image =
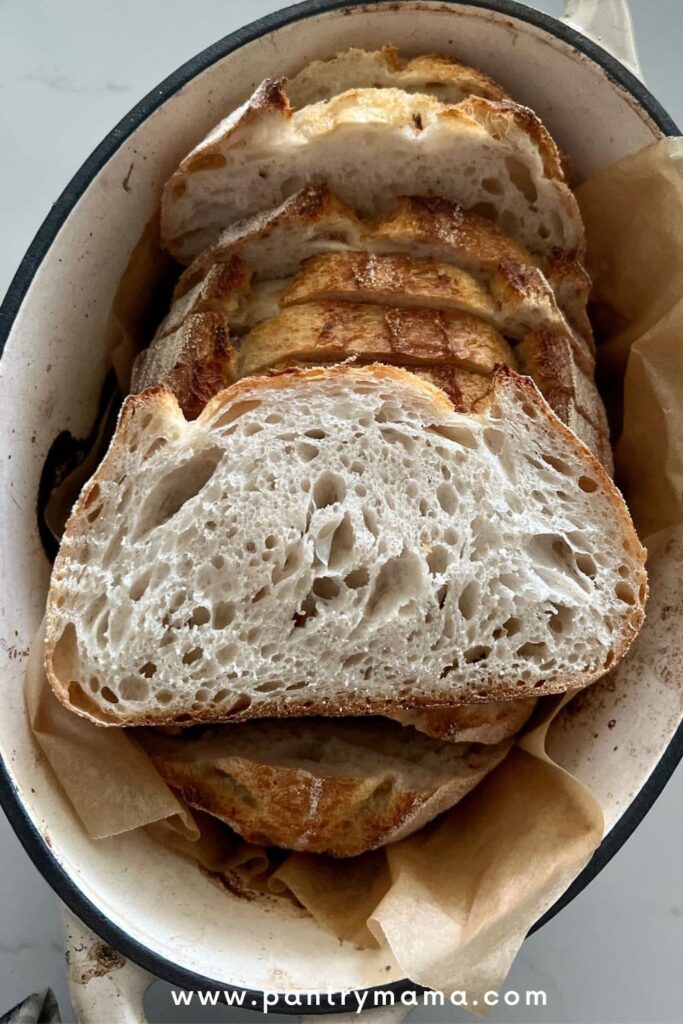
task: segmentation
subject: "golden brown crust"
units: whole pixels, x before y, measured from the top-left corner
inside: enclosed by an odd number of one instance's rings
[[[135,361],[131,383],[131,392],[138,392],[150,387],[164,385],[175,394],[184,413],[188,419],[196,418],[211,397],[235,379],[237,368],[236,352],[230,341],[228,318],[218,313],[193,313],[184,320],[174,333],[163,336],[140,354]]]
[[[554,141],[545,127],[534,111],[509,99],[490,100],[474,95],[459,104],[460,109],[479,123],[495,138],[504,138],[509,131],[511,121],[530,138],[539,151],[546,176],[561,182],[565,180],[564,169],[559,151]]]
[[[224,262],[216,263],[209,267],[206,273],[197,279],[192,287],[180,291],[176,286],[169,313],[156,332],[155,338],[160,338],[177,329],[185,318],[194,313],[216,312],[226,314],[232,313],[236,307],[240,297],[248,293],[252,278],[252,272],[237,255]]]
[[[192,806],[219,818],[252,843],[340,857],[355,856],[409,835],[465,796],[508,753],[510,741],[488,746],[466,744],[455,747],[397,727],[393,722],[373,718],[338,722],[314,720],[292,722],[272,721],[226,726],[172,738],[141,732],[138,737],[166,782]],[[418,773],[401,763],[403,751],[409,746],[411,762],[428,758],[432,768]],[[342,745],[342,764],[325,753],[325,748],[341,738]],[[368,765],[367,748],[371,743],[377,754]],[[433,767],[436,758],[449,766],[448,770]]]
[[[608,424],[605,410],[592,374],[586,373],[576,361],[572,348],[566,336],[557,332],[540,330],[529,333],[515,351],[521,369],[532,378],[554,412],[597,456],[609,474],[613,474],[613,463]]]
[[[488,291],[469,274],[453,266],[432,260],[416,259],[400,254],[382,255],[359,251],[349,251],[315,256],[304,261],[299,271],[280,299],[283,307],[309,302],[341,302],[346,301],[404,306],[421,306],[447,310],[460,310],[488,321],[495,315],[495,305]]]
[[[284,361],[326,362],[358,355],[367,361],[386,360],[404,365],[432,364],[457,366],[461,368],[486,373],[499,363],[514,364],[514,357],[507,343],[493,328],[467,315],[427,310],[348,303],[312,303],[285,309],[278,317],[255,326],[240,350],[239,376],[255,375]]]

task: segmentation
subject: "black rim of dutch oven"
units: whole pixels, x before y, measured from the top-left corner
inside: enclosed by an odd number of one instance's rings
[[[48,214],[19,266],[0,309],[0,355],[21,304],[36,273],[67,216],[96,175],[125,140],[162,104],[182,87],[207,68],[244,45],[286,25],[320,14],[364,5],[357,0],[306,0],[255,21],[216,42],[180,67],[136,105],[103,140],[71,180]],[[0,801],[13,828],[36,867],[65,904],[92,931],[140,967],[178,988],[200,991],[217,990],[244,992],[243,1009],[261,1009],[263,992],[229,986],[176,965],[134,939],[116,925],[82,893],[58,861],[28,815],[6,765],[0,759]],[[445,0],[459,5],[484,8],[533,25],[567,43],[599,65],[616,84],[629,93],[665,135],[680,135],[676,124],[643,84],[608,52],[564,23],[512,0]],[[678,730],[646,783],[598,848],[588,865],[564,894],[529,931],[531,935],[571,902],[601,871],[631,835],[660,794],[683,755],[683,724]],[[292,1006],[285,1003],[283,994],[270,1010],[282,1013],[339,1013],[348,1008],[338,1004],[338,995],[321,995],[319,1006]],[[397,1001],[405,991],[424,991],[406,979],[368,989],[367,1006],[372,1006],[372,991],[392,991]],[[380,5],[391,0],[371,0],[368,6]]]

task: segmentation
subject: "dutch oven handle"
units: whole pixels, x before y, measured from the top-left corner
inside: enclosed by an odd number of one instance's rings
[[[100,1024],[105,1020],[110,1024],[147,1024],[143,1006],[144,995],[154,977],[122,956],[99,939],[63,906],[62,913],[66,936],[69,988],[74,1011],[79,1024]],[[566,0],[562,20],[605,49],[641,80],[642,74],[636,48],[632,18],[627,0]],[[366,1016],[380,1024],[381,1014],[370,1014]]]
[[[564,12],[561,20],[577,30],[606,50],[624,65],[638,78],[642,80],[642,72],[637,53],[633,23],[628,0],[565,0]]]

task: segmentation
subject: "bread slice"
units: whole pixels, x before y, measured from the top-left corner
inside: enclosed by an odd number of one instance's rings
[[[392,713],[390,717],[405,726],[410,726],[431,737],[444,741],[460,743],[467,742],[489,744],[497,744],[516,735],[528,721],[538,701],[533,698],[478,704],[461,705],[450,708],[439,708],[416,711],[412,709]]]
[[[443,199],[428,199],[415,196],[401,197],[386,217],[363,221],[324,186],[312,186],[301,191],[276,209],[222,233],[218,243],[200,254],[180,279],[174,297],[174,305],[199,284],[215,265],[240,258],[253,274],[254,281],[292,278],[309,257],[360,250],[371,255],[406,255],[413,259],[432,260],[461,270],[489,288],[495,285],[499,304],[531,319],[534,327],[563,328],[577,337],[571,342],[581,360],[583,349],[592,358],[592,332],[585,313],[591,283],[580,263],[561,260],[556,254],[548,261],[540,260],[500,231],[491,221]],[[578,332],[565,319],[565,314],[572,324],[582,324]],[[554,293],[551,283],[557,279],[558,291]]]
[[[567,258],[581,258],[584,248],[583,228],[576,200],[566,184],[557,147],[532,111],[508,101],[493,102],[473,96],[453,107],[425,95],[411,95],[399,89],[355,89],[293,113],[282,82],[265,81],[245,105],[218,125],[181,163],[162,191],[162,238],[172,254],[185,263],[217,240],[223,229],[280,203],[304,186],[326,180],[338,196],[366,216],[387,212],[399,196],[406,194],[437,195],[483,213],[524,246],[547,256],[557,253]]]
[[[298,272],[284,290],[279,302],[284,307],[310,302],[368,302],[393,306],[405,306],[464,312],[481,319],[500,330],[497,314],[498,308],[487,288],[469,273],[451,265],[431,260],[421,260],[398,254],[380,255],[363,251],[348,251],[311,257],[303,262]]]
[[[498,364],[515,365],[512,349],[492,327],[464,314],[428,309],[395,307],[347,302],[324,302],[286,308],[278,317],[258,324],[241,345],[239,355],[239,375],[244,376],[259,374],[284,362],[331,362],[357,356],[368,362],[380,360],[403,365],[448,365],[487,374]]]
[[[378,714],[419,707],[536,696],[588,684],[621,658],[641,626],[646,591],[645,558],[621,496],[594,458],[551,412],[530,380],[502,367],[494,372],[489,403],[475,414],[458,414],[442,392],[397,367],[340,365],[242,381],[214,397],[195,421],[186,422],[172,393],[160,388],[126,400],[109,452],[73,508],[53,571],[47,607],[46,670],[57,695],[71,710],[105,724],[156,724],[282,716]]]
[[[479,71],[437,54],[426,54],[404,60],[393,45],[385,45],[380,51],[371,51],[352,48],[330,59],[312,61],[287,82],[287,93],[291,106],[296,109],[325,100],[353,88],[399,88],[409,93],[420,93],[429,95],[446,104],[456,104],[473,95],[496,101],[510,99],[501,87]]]
[[[137,734],[164,779],[189,805],[218,817],[251,843],[337,857],[355,856],[407,837],[462,799],[479,781],[502,761],[511,746],[510,740],[494,745],[440,742],[386,720],[345,718],[333,720],[317,719],[274,720],[208,727],[170,738],[150,729]]]

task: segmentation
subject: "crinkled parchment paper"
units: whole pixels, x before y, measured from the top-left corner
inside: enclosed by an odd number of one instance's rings
[[[464,800],[418,834],[383,850],[346,861],[267,850],[246,844],[215,820],[189,811],[165,786],[136,740],[134,730],[101,729],[61,708],[48,687],[42,667],[42,638],[38,636],[27,674],[27,701],[33,733],[91,837],[98,842],[127,829],[150,827],[157,839],[225,879],[228,886],[279,894],[303,904],[324,929],[359,945],[387,944],[406,976],[423,985],[444,990],[467,990],[470,999],[479,999],[487,989],[499,989],[528,930],[583,869],[602,838],[603,820],[600,804],[583,785],[546,755],[546,733],[559,708],[557,700],[543,702],[540,723],[517,744],[505,761]],[[618,473],[643,538],[666,529],[666,543],[683,543],[683,140],[659,142],[581,185],[577,193],[586,221],[600,335],[599,362],[617,433],[624,429],[617,447]],[[133,259],[116,306],[125,339],[117,352],[117,367],[124,384],[131,353],[140,341],[144,297],[160,281],[163,265],[154,260],[154,225],[150,226]],[[659,629],[663,600],[683,606],[683,572],[673,584],[660,559],[652,561],[649,615]],[[611,675],[612,687],[638,665],[639,651],[651,647],[657,634],[648,620],[630,655]],[[661,536],[652,539],[661,555]]]

